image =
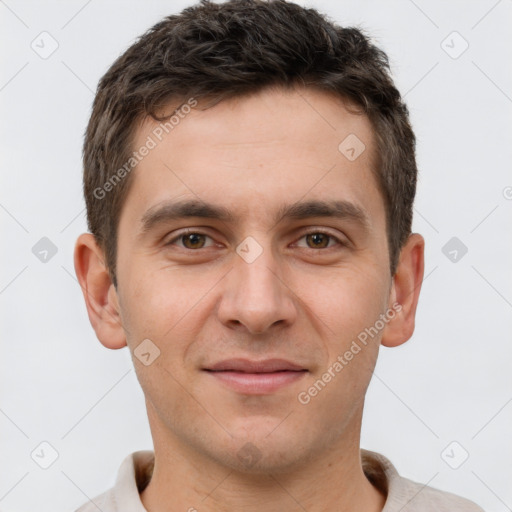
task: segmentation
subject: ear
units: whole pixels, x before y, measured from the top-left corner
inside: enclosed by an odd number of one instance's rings
[[[415,324],[415,317],[424,271],[424,238],[418,234],[411,234],[401,251],[398,266],[392,282],[388,307],[396,311],[401,307],[394,318],[386,325],[382,335],[381,344],[388,347],[398,346],[406,342],[413,335]]]
[[[103,251],[98,245],[92,234],[84,233],[78,238],[75,246],[74,257],[75,271],[84,296],[90,322],[95,331],[98,338],[105,347],[112,349],[118,349],[126,346],[126,338],[121,319],[117,292],[111,280],[105,263]]]

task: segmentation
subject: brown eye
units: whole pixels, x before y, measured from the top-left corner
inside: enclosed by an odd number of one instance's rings
[[[189,233],[182,236],[181,239],[183,246],[189,249],[198,249],[202,248],[205,244],[205,235],[197,233]]]
[[[202,232],[191,229],[187,229],[176,233],[174,237],[163,244],[167,247],[172,247],[174,246],[184,250],[195,251],[202,249],[213,248],[216,244],[212,237]]]
[[[317,233],[313,233],[306,235],[306,239],[308,246],[312,248],[328,248],[329,242],[332,237],[324,233],[319,232]]]

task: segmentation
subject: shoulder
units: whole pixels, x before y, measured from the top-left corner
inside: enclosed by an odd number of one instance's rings
[[[482,508],[469,500],[453,494],[410,480],[399,475],[396,469],[388,459],[378,453],[362,449],[361,454],[364,472],[370,481],[387,495],[386,502],[382,512],[430,512],[434,510],[438,512],[484,512]]]
[[[75,511],[76,512],[98,512],[99,509],[103,512],[117,511],[114,493],[114,489],[109,489],[109,490],[90,500]]]
[[[397,476],[395,484],[396,490],[401,494],[402,512],[420,512],[434,510],[437,512],[484,512],[483,509],[473,502],[463,497],[422,484],[415,482],[403,477]],[[382,512],[387,512],[385,508]],[[390,508],[390,512],[394,509]]]
[[[126,457],[119,468],[115,485],[110,489],[85,503],[78,509],[74,512],[110,512],[144,512],[145,510],[140,499],[139,493],[147,484],[152,474],[154,462],[154,453],[151,451],[139,451],[131,454]]]

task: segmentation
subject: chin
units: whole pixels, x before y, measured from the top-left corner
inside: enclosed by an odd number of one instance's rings
[[[283,429],[279,432],[271,430],[279,423],[274,420],[270,429],[266,421],[256,425],[252,422],[251,429],[239,430],[232,430],[233,438],[224,443],[219,443],[220,450],[211,451],[211,446],[216,446],[213,442],[208,444],[209,455],[219,463],[241,474],[256,475],[262,475],[286,473],[296,469],[298,465],[305,464],[309,458],[308,454],[316,452],[314,446],[310,446],[312,439],[297,439],[297,432],[292,432],[288,429]]]
[[[295,447],[289,446],[278,449],[274,446],[266,446],[258,445],[250,441],[248,441],[232,451],[222,454],[219,462],[237,472],[243,474],[257,476],[266,476],[273,474],[287,473],[297,468],[300,463],[300,456],[296,451]]]

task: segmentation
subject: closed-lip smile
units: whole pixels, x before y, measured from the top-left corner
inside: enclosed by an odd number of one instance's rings
[[[254,360],[242,358],[234,358],[221,361],[214,364],[203,369],[214,378],[235,391],[242,394],[261,395],[270,394],[302,378],[309,371],[300,365],[284,359],[276,359]]]

